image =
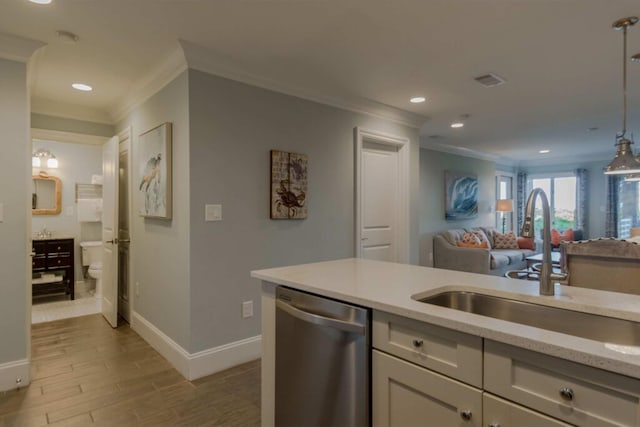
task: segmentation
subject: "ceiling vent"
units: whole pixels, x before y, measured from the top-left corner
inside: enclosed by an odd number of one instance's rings
[[[493,73],[483,75],[473,78],[482,85],[486,87],[494,87],[506,83],[505,79]]]

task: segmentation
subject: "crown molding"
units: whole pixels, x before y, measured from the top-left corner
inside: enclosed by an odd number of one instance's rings
[[[439,143],[428,142],[424,141],[424,137],[421,137],[420,148],[441,152],[472,158],[489,161],[492,161],[507,166],[516,166],[517,164],[515,160],[506,157],[495,155],[480,151],[467,148]]]
[[[615,154],[613,149],[606,152],[600,152],[572,155],[568,161],[566,156],[553,158],[546,157],[542,158],[530,159],[519,161],[517,165],[519,169],[525,169],[535,167],[555,166],[564,165],[571,165],[569,166],[582,165],[588,163],[602,162],[606,164],[612,160]]]
[[[359,97],[324,96],[299,88],[289,86],[284,83],[271,80],[252,74],[243,69],[238,63],[227,57],[222,56],[210,50],[185,40],[178,40],[183,51],[188,67],[199,71],[285,94],[354,112],[368,115],[394,122],[414,128],[418,128],[427,121],[428,117],[413,113],[367,99]]]
[[[127,117],[133,110],[159,91],[187,69],[187,65],[183,51],[181,47],[177,47],[156,67],[154,67],[152,72],[135,82],[127,95],[113,106],[109,111],[111,123],[117,123]]]
[[[33,98],[31,101],[31,112],[51,116],[99,123],[112,125],[111,117],[102,110],[84,106],[56,101],[43,98]]]
[[[25,38],[5,33],[0,33],[0,58],[26,63],[36,50],[46,45],[44,42]]]
[[[31,139],[71,143],[91,145],[96,145],[100,146],[109,139],[108,137],[68,132],[45,129],[31,128]]]

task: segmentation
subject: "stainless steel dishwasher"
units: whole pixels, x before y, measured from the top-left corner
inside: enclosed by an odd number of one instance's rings
[[[279,286],[276,290],[276,371],[275,394],[275,425],[279,427],[370,426],[370,315],[367,309]]]

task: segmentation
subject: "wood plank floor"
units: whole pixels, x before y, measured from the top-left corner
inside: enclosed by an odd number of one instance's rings
[[[260,362],[255,361],[191,382],[187,381],[161,356],[125,324],[113,330],[100,315],[92,315],[32,325],[32,382],[28,387],[0,394],[0,427],[21,426],[260,426]]]

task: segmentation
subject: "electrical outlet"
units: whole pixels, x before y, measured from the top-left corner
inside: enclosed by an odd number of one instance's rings
[[[140,296],[140,286],[139,282],[136,282],[135,285],[135,296],[138,297]]]
[[[242,318],[249,318],[253,316],[253,301],[246,301],[242,303]]]

